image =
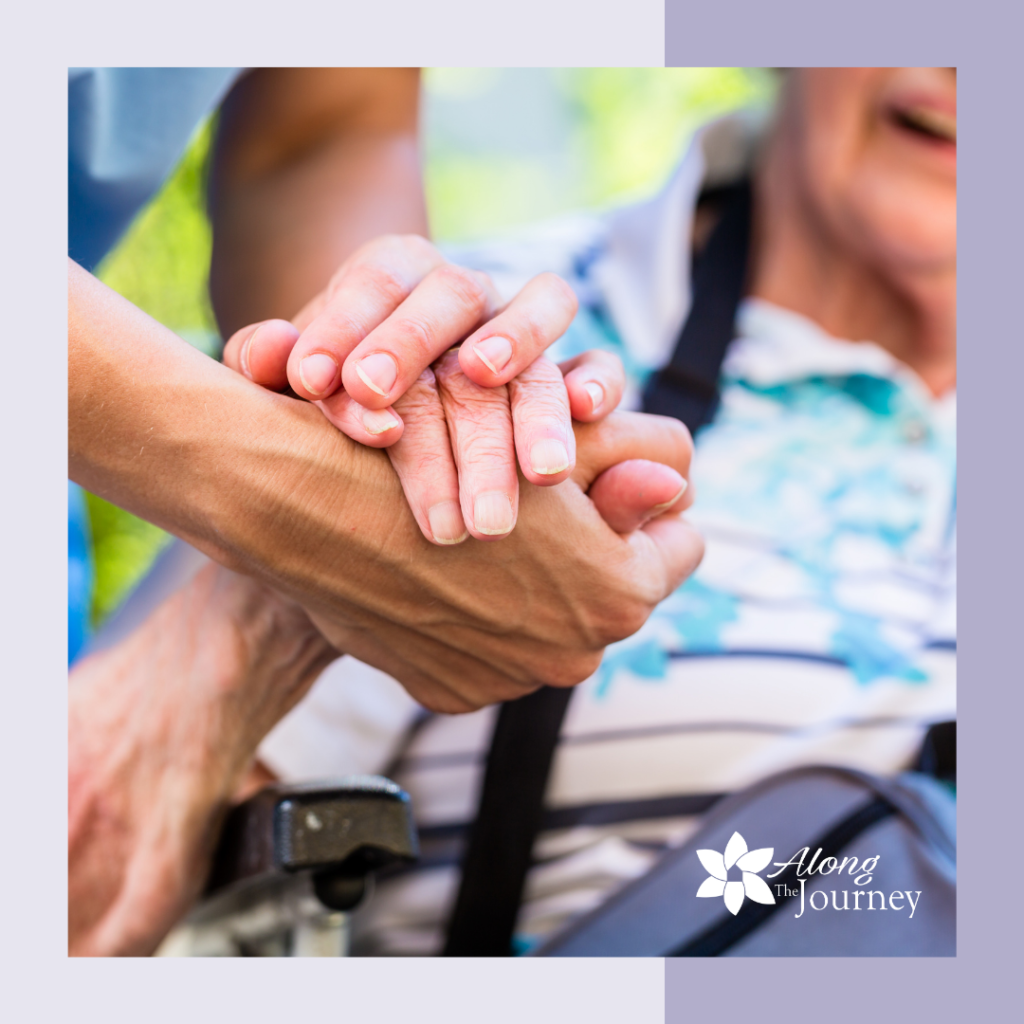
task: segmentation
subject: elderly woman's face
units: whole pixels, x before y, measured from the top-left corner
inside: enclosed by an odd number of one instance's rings
[[[797,172],[813,209],[840,244],[850,246],[870,262],[883,264],[891,272],[943,272],[955,266],[956,226],[956,73],[952,68],[848,68],[793,70],[788,105]]]

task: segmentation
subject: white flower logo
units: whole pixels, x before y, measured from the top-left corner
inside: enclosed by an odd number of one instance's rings
[[[697,897],[724,897],[725,906],[735,916],[741,907],[745,896],[760,904],[774,904],[775,900],[768,885],[755,873],[764,869],[771,861],[775,848],[764,848],[748,851],[746,842],[738,832],[734,832],[723,853],[708,849],[696,850],[702,864],[711,876],[704,881],[696,893]],[[742,881],[728,881],[728,872],[734,865],[742,871]]]

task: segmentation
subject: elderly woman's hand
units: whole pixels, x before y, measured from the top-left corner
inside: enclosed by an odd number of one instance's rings
[[[535,277],[503,308],[488,276],[448,264],[431,244],[418,236],[389,237],[365,245],[342,266],[326,291],[311,302],[291,323],[274,319],[236,331],[225,347],[224,363],[271,390],[289,387],[299,396],[315,402],[333,424],[353,439],[374,447],[387,447],[418,524],[428,540],[441,544],[457,543],[470,534],[479,539],[499,539],[513,530],[518,512],[517,458],[526,480],[543,487],[565,481],[575,466],[575,441],[570,421],[594,422],[617,407],[625,382],[620,361],[605,352],[589,352],[557,367],[542,354],[563,333],[576,313],[576,300],[568,286],[552,273]]]

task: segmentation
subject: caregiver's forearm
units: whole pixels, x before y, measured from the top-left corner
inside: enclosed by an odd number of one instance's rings
[[[354,444],[332,429],[322,430],[322,415],[314,408],[265,391],[197,351],[69,260],[69,476],[84,487],[177,534],[229,565],[247,567],[253,550],[264,547],[267,527],[281,515],[301,481],[314,473],[327,485],[335,501],[347,494]]]

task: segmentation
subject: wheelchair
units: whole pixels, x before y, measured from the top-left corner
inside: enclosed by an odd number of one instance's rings
[[[388,778],[362,774],[308,785],[270,784],[231,810],[225,821],[202,899],[165,939],[156,954],[166,956],[343,956],[348,952],[348,913],[370,892],[374,872],[417,859],[418,841],[408,795]],[[132,594],[90,642],[88,650],[100,650],[118,643],[135,630],[169,594],[181,587],[208,559],[182,540],[173,540]]]
[[[355,908],[371,888],[373,873],[385,867],[410,862],[418,857],[418,842],[408,795],[391,781],[380,776],[354,776],[327,783],[267,786],[232,810],[225,821],[202,900],[162,943],[158,956],[345,956],[348,951],[348,912]]]

